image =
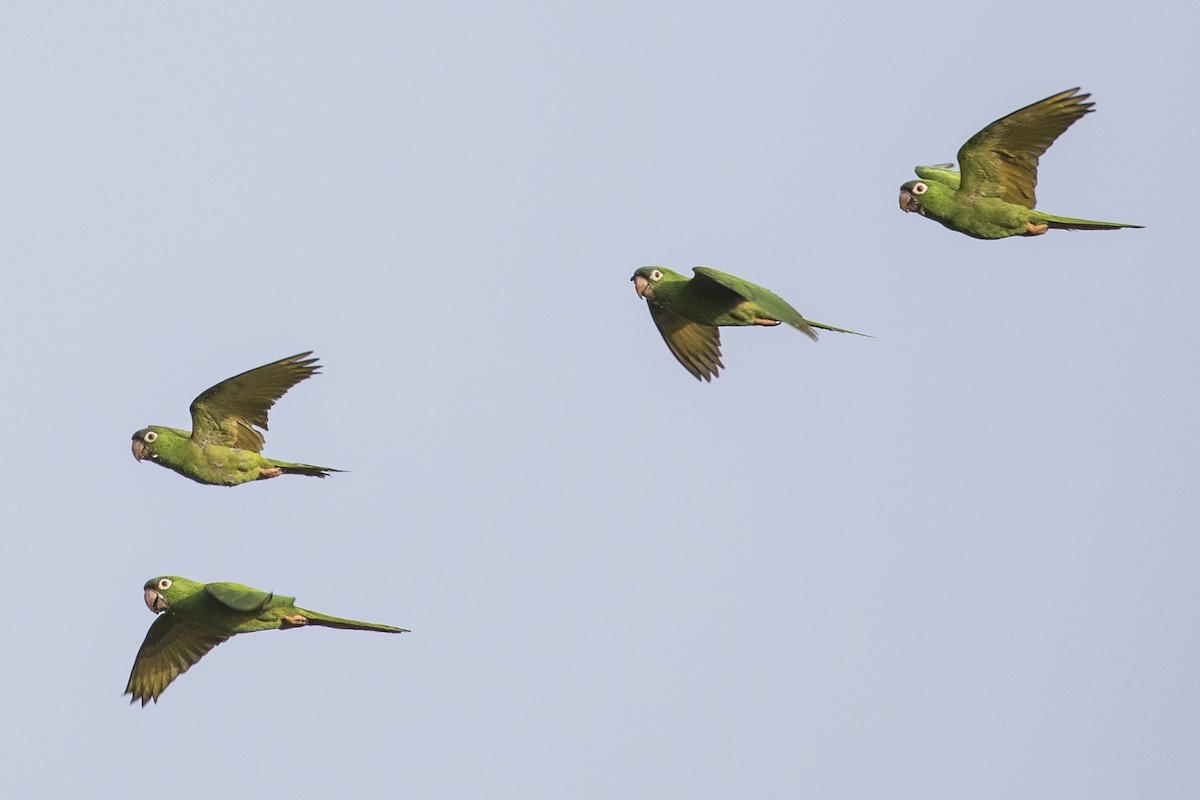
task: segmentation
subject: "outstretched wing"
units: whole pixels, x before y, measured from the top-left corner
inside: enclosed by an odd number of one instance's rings
[[[206,584],[204,588],[207,594],[231,610],[241,612],[254,612],[266,609],[275,597],[273,593],[234,583],[222,582]],[[294,600],[294,598],[282,598],[288,600]]]
[[[990,124],[969,139],[958,152],[958,159],[961,170],[961,191],[971,196],[998,197],[1008,202],[1032,208],[1036,205],[1035,190],[1039,158],[1070,125],[1092,109],[1093,103],[1084,101],[1091,95],[1077,93],[1081,90],[1077,87],[1054,95],[1016,111]]]
[[[193,424],[192,439],[199,444],[214,444],[260,452],[264,443],[264,437],[254,426],[266,430],[269,410],[280,397],[296,384],[318,372],[315,358],[308,358],[311,350],[253,369],[221,382],[200,394],[192,403],[190,408]]]
[[[779,296],[767,289],[724,272],[706,267],[695,267],[693,270],[696,276],[693,280],[734,292],[743,298],[756,304],[773,319],[790,324],[813,339],[817,339],[808,322],[797,310]]]
[[[140,700],[143,707],[157,698],[174,679],[186,671],[212,649],[230,637],[169,611],[158,616],[150,628],[135,660],[125,693],[132,695],[131,703]]]
[[[653,320],[671,352],[684,367],[698,379],[709,381],[718,375],[721,368],[719,331],[717,327],[693,322],[662,308],[651,301],[648,305]]]

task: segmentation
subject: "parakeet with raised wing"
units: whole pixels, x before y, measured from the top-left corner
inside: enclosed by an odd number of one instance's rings
[[[308,351],[250,370],[216,384],[196,397],[191,404],[192,431],[152,425],[135,432],[132,437],[132,454],[138,461],[149,460],[202,484],[230,486],[291,473],[322,478],[338,469],[276,460],[261,455],[265,437],[256,427],[267,431],[267,413],[276,401],[294,385],[318,372],[317,361]]]
[[[773,292],[737,277],[711,268],[695,267],[691,279],[664,267],[646,266],[637,270],[632,277],[638,296],[646,300],[653,320],[672,354],[698,380],[711,381],[724,366],[721,361],[719,326],[743,326],[750,325],[773,326],[786,322],[815,341],[818,337],[813,328],[859,335],[866,335],[806,319],[793,307]]]
[[[173,680],[186,671],[212,649],[237,634],[310,625],[353,630],[402,633],[408,629],[335,617],[295,607],[295,598],[282,596],[234,583],[201,583],[177,576],[162,576],[147,581],[143,587],[146,606],[158,616],[151,626],[137,655],[125,692],[132,695],[131,704],[140,700],[143,707],[157,698]]]
[[[1053,228],[1075,230],[1109,230],[1144,226],[1054,216],[1036,210],[1035,188],[1040,157],[1071,124],[1093,109],[1094,103],[1077,87],[1056,94],[1018,110],[990,124],[970,138],[958,152],[959,171],[950,164],[915,167],[919,179],[902,184],[899,200],[900,208],[932,219],[951,229],[979,239],[998,239],[1013,236],[1038,236]]]

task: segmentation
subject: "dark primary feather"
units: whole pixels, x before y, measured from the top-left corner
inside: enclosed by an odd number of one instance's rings
[[[1068,127],[1091,110],[1094,103],[1084,101],[1091,96],[1076,87],[1056,94],[1018,110],[990,124],[970,138],[959,151],[958,158],[961,170],[961,192],[971,196],[992,196],[1030,208],[1036,205],[1035,190],[1039,158]]]
[[[308,351],[245,372],[216,384],[199,395],[192,403],[190,408],[193,424],[192,438],[199,444],[215,444],[258,452],[262,451],[264,436],[252,426],[268,430],[268,412],[275,402],[294,385],[318,372],[317,359]]]

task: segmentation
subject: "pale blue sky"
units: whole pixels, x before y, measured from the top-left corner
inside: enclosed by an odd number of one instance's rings
[[[959,3],[249,3],[12,3],[0,10],[0,225],[7,283],[0,297],[9,445],[0,472],[8,492],[0,560],[6,621],[3,783],[19,796],[200,796],[486,798],[1180,798],[1200,795],[1197,483],[1197,108],[1196,10],[1183,4],[1005,3],[1006,13]],[[1048,213],[1139,223],[1146,229],[979,242],[898,210],[897,191],[916,165],[951,160],[966,137],[1007,112],[1077,84],[1098,104],[1043,157],[1037,199]],[[185,426],[189,400],[218,379],[311,348],[325,372],[293,389],[272,411],[267,454],[351,470],[324,481],[291,477],[230,490],[200,486],[130,457],[129,434],[148,423]],[[164,572],[275,589],[316,610],[412,628],[402,638],[319,630],[240,637],[216,649],[146,710],[120,695],[151,617],[140,599],[143,581]],[[789,329],[726,331],[723,377],[700,385],[671,358],[628,279],[639,265],[715,266],[774,289],[811,318],[876,337],[824,336],[818,345]]]

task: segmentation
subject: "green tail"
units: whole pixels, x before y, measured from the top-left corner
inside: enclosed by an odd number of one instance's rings
[[[410,632],[409,630],[380,624],[345,619],[297,608],[296,610],[303,614],[308,620],[309,625],[328,627],[349,630],[361,630],[391,633],[399,633]]]
[[[1054,216],[1035,211],[1031,216],[1035,218],[1037,222],[1044,223],[1055,229],[1082,230],[1113,230],[1123,228],[1141,228],[1145,226],[1137,225],[1078,219]]]
[[[852,334],[862,336],[869,338],[875,338],[870,335],[817,322],[810,320],[805,320],[810,327],[829,331]]]
[[[279,461],[274,459],[268,459],[272,465],[281,468],[284,474],[295,474],[323,478],[327,477],[330,473],[345,472],[342,470],[311,465]]]

